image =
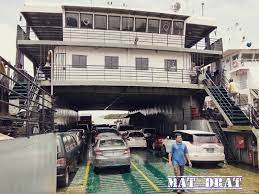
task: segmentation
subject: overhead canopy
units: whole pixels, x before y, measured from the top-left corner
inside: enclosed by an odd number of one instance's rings
[[[216,22],[214,19],[202,17],[189,17],[186,22],[186,33],[185,46],[186,48],[190,48],[200,41],[201,40],[208,35],[217,28]]]
[[[25,19],[27,23],[27,25],[31,27],[33,31],[37,36],[40,40],[62,40],[63,33],[62,24],[62,11],[54,11],[50,9],[46,9],[44,13],[43,11],[45,10],[32,9],[34,8],[29,9],[27,8],[26,10],[22,10],[21,12]]]

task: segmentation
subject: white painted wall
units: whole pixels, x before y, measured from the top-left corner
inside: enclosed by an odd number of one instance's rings
[[[0,193],[3,194],[52,194],[56,193],[56,159],[57,155],[56,146],[56,134],[45,134],[33,136],[29,138],[19,138],[10,140],[6,140],[0,141],[0,156],[1,154],[0,167],[1,172],[0,175]]]
[[[58,47],[55,49],[55,53],[66,53],[66,64],[65,71],[60,64],[56,63],[55,78],[59,80],[87,79],[91,79],[122,80],[120,79],[122,76],[124,81],[129,81],[136,80],[136,73],[139,79],[137,81],[152,81],[151,76],[155,79],[159,79],[159,81],[167,81],[167,76],[170,81],[181,82],[183,77],[185,83],[190,83],[190,74],[192,74],[191,67],[191,55],[188,53],[173,52],[165,51],[156,51],[150,50],[130,49],[108,48],[79,47]],[[72,54],[79,55],[83,55],[87,56],[87,68],[72,68]],[[105,61],[105,56],[119,56],[119,69],[104,69]],[[135,65],[135,57],[149,58],[149,70],[139,70],[136,72]],[[164,59],[173,59],[177,60],[177,72],[166,72],[164,68],[165,68]],[[154,68],[161,68],[159,69],[152,69]]]
[[[109,44],[110,43],[132,45],[136,44],[135,43],[135,39],[138,38],[138,40],[137,45],[154,46],[163,46],[180,48],[184,48],[185,42],[185,36],[173,35],[156,34],[148,33],[135,32],[117,31],[89,29],[69,28],[63,28],[63,40],[66,41],[80,42],[103,43]]]

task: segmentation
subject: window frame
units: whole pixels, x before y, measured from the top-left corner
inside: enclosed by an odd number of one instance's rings
[[[121,24],[122,20],[121,22],[122,18],[120,15],[109,15],[108,13],[107,17],[108,27],[107,28],[108,30],[117,31],[121,31]],[[119,29],[110,29],[110,22],[109,18],[111,17],[115,17],[119,18]]]
[[[119,56],[105,56],[104,63],[104,68],[107,69],[119,69]],[[113,59],[118,59],[116,60],[118,64],[113,65],[115,64],[113,64]],[[111,63],[105,63],[108,61],[105,59],[110,58],[109,62]]]
[[[126,16],[122,15],[121,18],[121,31],[128,32],[134,32],[135,30],[135,17],[133,16],[128,16],[124,15]],[[132,30],[123,30],[123,18],[131,18],[133,20],[132,23]]]
[[[164,68],[166,72],[177,72],[178,69],[177,64],[177,59],[164,59]],[[169,68],[168,63],[169,65],[168,61],[169,62],[170,60],[170,62],[175,61],[176,65],[176,68],[174,69]]]
[[[72,68],[86,68],[87,66],[87,55],[73,54],[72,55]],[[80,63],[80,58],[80,57],[84,57],[85,59],[85,64],[75,64],[74,63],[73,61],[74,57],[79,57],[78,62],[79,60],[79,63]]]
[[[80,29],[94,29],[94,13],[88,12],[79,12],[79,13],[80,18],[79,16],[80,21]],[[81,22],[81,16],[82,14],[89,15],[93,16],[92,17],[92,28],[90,28],[82,27]]]
[[[160,30],[161,19],[150,18],[146,18],[148,19],[147,22],[147,33],[152,33],[159,34]],[[150,21],[150,20],[153,21],[151,20],[156,21],[158,22],[157,31],[155,32],[150,32],[149,29],[150,25],[149,27]]]
[[[147,33],[148,19],[147,17],[135,16],[134,19],[135,17],[134,22],[134,31],[136,32],[143,33]],[[136,28],[136,24],[138,19],[142,19],[146,20],[146,22],[145,31],[137,31]]]
[[[164,18],[161,18],[160,23],[160,28],[159,33],[162,34],[167,35],[171,35],[172,34],[173,20]],[[163,21],[167,21],[170,22],[170,25],[168,33],[161,33],[162,23]]]
[[[172,23],[172,35],[175,35],[178,36],[176,35],[180,36],[184,36],[185,24],[183,20],[173,20]],[[177,22],[181,22],[183,24],[182,33],[181,34],[175,33],[175,23]]]
[[[80,13],[79,12],[67,11],[65,13],[65,28],[79,28],[80,26]],[[78,17],[77,20],[78,18],[77,23],[77,27],[72,27],[67,25],[67,14],[77,14]]]
[[[138,70],[144,70],[142,71],[147,70],[145,71],[149,70],[149,58],[147,57],[135,57],[135,69]],[[147,60],[147,64],[145,64],[144,65],[143,60]],[[138,61],[140,60],[142,62],[139,64],[136,62]],[[147,65],[146,67],[142,67],[146,65]]]
[[[103,30],[108,30],[108,15],[103,13],[95,13],[94,16],[94,21],[93,19],[94,23],[93,21],[94,25],[94,28],[92,29]],[[96,16],[102,16],[106,17],[106,28],[102,29],[100,28],[96,28]]]

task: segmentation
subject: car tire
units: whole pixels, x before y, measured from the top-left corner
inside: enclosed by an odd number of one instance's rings
[[[65,172],[65,177],[60,180],[60,186],[63,187],[64,187],[68,186],[69,182],[69,172],[68,167]]]
[[[127,173],[131,171],[131,167],[132,166],[129,165],[125,166],[125,172],[127,172]]]
[[[94,167],[94,170],[95,174],[99,174],[100,173],[100,169],[98,167]]]

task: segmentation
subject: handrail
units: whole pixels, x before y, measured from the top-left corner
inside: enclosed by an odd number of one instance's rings
[[[165,82],[175,81],[181,83],[192,83],[191,76],[197,76],[196,72],[192,70],[186,69],[182,69],[176,68],[169,71],[165,68],[150,67],[146,70],[139,70],[134,66],[119,66],[113,69],[105,68],[105,65],[88,65],[84,67],[77,67],[67,64],[62,66],[59,64],[54,64],[54,79],[57,80],[86,79],[90,78],[93,79],[104,79],[102,80],[111,79],[118,79],[127,81],[127,79],[131,80],[133,79],[137,81],[152,82],[167,81]],[[43,67],[41,72],[39,74],[44,76],[39,76],[39,79],[49,78],[51,72]]]
[[[257,111],[256,110],[251,104],[247,104],[243,105],[239,104],[239,105],[237,105],[246,116],[249,120],[250,124],[255,125],[256,125],[256,128],[259,128],[259,121],[253,118],[259,117],[259,112]],[[227,83],[227,78],[224,76],[222,76],[222,85],[226,90],[227,91],[228,91],[226,87]],[[239,96],[239,102],[240,104],[240,96],[242,100],[245,100],[245,98],[240,95]],[[246,109],[242,111],[242,109],[244,106],[248,106],[247,109]],[[249,114],[246,113],[248,112]]]
[[[187,37],[190,41],[194,40],[193,45],[190,45],[192,48],[210,50],[215,50],[222,51],[221,45],[219,39],[214,38],[210,38],[211,43],[209,47],[205,42],[205,37],[201,36],[185,35],[163,34],[145,32],[125,31],[102,30],[79,28],[70,28],[58,26],[25,26],[21,26],[22,29],[21,34],[19,37],[20,40],[37,40],[41,39],[48,40],[62,40],[66,39],[70,41],[74,39],[86,40],[96,40],[106,42],[114,41],[127,42],[131,41],[134,45],[137,37],[137,43],[145,43],[153,45],[165,44],[163,45],[167,46],[174,45],[182,47],[180,48],[185,48],[185,41]],[[30,37],[26,37],[25,32],[23,32],[29,28],[30,27]]]

